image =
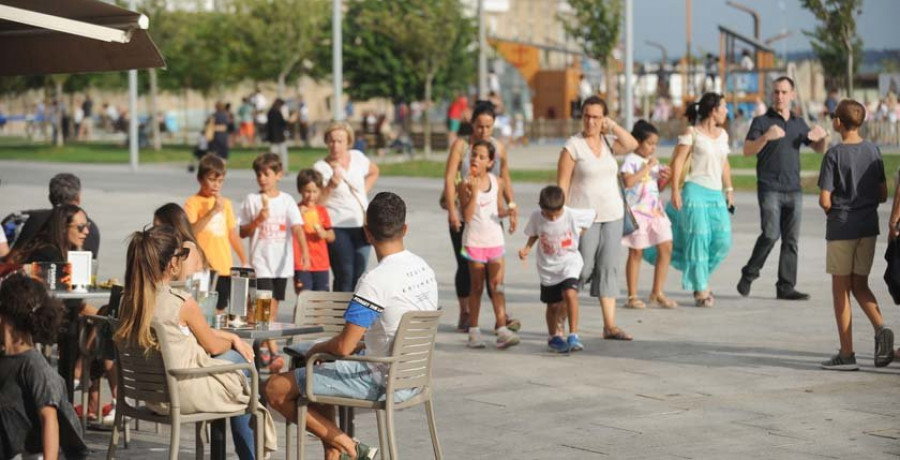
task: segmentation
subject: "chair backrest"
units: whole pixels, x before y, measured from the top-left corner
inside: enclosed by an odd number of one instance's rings
[[[166,367],[167,345],[164,337],[159,335],[152,329],[160,345],[160,349],[154,349],[146,350],[139,346],[120,343],[116,343],[117,360],[116,365],[118,379],[117,404],[126,404],[133,409],[142,405],[153,404],[168,404],[171,410],[175,410],[179,407],[177,391],[171,391],[177,388],[176,380],[168,374]],[[127,400],[132,400],[130,405]]]
[[[303,291],[298,297],[294,312],[294,324],[301,325],[317,325],[323,327],[324,331],[316,336],[325,337],[332,337],[340,333],[345,324],[344,314],[353,295],[351,292],[335,292]],[[305,336],[305,339],[311,336]]]
[[[416,311],[404,313],[396,333],[392,347],[392,356],[399,359],[390,366],[386,388],[388,392],[409,388],[426,388],[430,386],[433,360],[433,353],[441,311]]]

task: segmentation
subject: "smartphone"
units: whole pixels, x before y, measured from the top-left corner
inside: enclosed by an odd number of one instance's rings
[[[728,207],[728,212],[733,215],[735,214],[735,207],[736,206],[732,205]]]

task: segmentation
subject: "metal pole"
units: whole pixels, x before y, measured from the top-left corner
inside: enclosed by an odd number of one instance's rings
[[[634,96],[632,80],[634,63],[633,62],[634,43],[633,42],[633,0],[625,0],[625,98],[624,103],[625,117],[624,117],[626,129],[630,129],[633,125],[634,121]]]
[[[342,66],[342,7],[341,0],[333,0],[333,21],[332,25],[333,39],[333,72],[334,86],[333,90],[334,94],[333,99],[333,117],[336,122],[345,119],[344,114],[342,89],[343,85]]]
[[[478,0],[477,8],[478,20],[478,37],[479,41],[478,56],[478,98],[481,100],[486,100],[488,95],[486,44],[486,38],[484,6],[484,0]]]
[[[130,163],[130,168],[132,172],[137,172],[139,164],[138,127],[138,120],[137,87],[138,81],[137,74],[137,70],[129,70],[128,74],[129,80],[129,141]],[[133,11],[137,9],[136,0],[130,0],[129,8]]]
[[[683,85],[682,99],[684,101],[688,96],[688,92],[693,93],[693,89],[690,82],[691,76],[691,51],[692,43],[691,45],[692,25],[692,9],[691,0],[686,0],[686,53],[684,71],[685,78],[682,85]]]

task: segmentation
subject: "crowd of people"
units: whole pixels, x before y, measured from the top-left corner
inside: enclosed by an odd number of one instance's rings
[[[174,368],[202,368],[224,363],[261,362],[272,374],[262,387],[268,406],[294,422],[298,416],[296,403],[313,372],[315,394],[374,400],[384,396],[384,368],[343,360],[288,372],[274,342],[267,342],[256,357],[252,348],[234,334],[212,328],[195,298],[174,286],[206,270],[218,272],[218,309],[228,306],[232,265],[253,267],[258,289],[272,291],[272,316],[289,289],[352,292],[342,333],[327,341],[297,346],[307,356],[322,352],[344,357],[361,351],[373,357],[387,356],[404,312],[438,309],[438,278],[425,260],[405,249],[407,207],[400,196],[385,191],[368,200],[379,178],[378,166],[354,146],[354,132],[347,123],[335,122],[323,132],[328,154],[295,177],[299,200],[279,188],[286,169],[280,150],[262,153],[253,162],[257,190],[247,194],[238,208],[222,195],[228,167],[221,155],[205,154],[197,168],[198,191],[182,204],[168,203],[156,209],[151,225],[129,237],[119,327],[110,335],[113,343],[156,349],[163,339],[178,361]],[[731,249],[734,190],[728,157],[732,149],[724,125],[729,112],[723,96],[710,91],[686,109],[687,125],[667,166],[655,155],[660,133],[652,123],[640,119],[629,131],[611,119],[605,100],[590,95],[581,102],[582,128],[568,139],[559,154],[556,183],[543,188],[523,228],[528,242],[515,254],[524,261],[535,251],[537,279],[534,293],[546,307],[547,348],[553,352],[570,353],[586,349],[579,330],[579,293],[583,288],[601,306],[604,339],[629,341],[634,337],[616,324],[623,247],[628,309],[679,307],[663,290],[669,266],[681,272],[681,288],[692,293],[694,306],[708,308],[716,304],[710,281]],[[520,206],[516,203],[506,145],[494,137],[496,105],[476,103],[466,121],[472,132],[457,137],[449,147],[440,206],[444,209],[457,267],[454,279],[458,308],[457,329],[465,334],[468,349],[487,347],[479,323],[482,298],[486,292],[492,306],[497,349],[507,349],[520,343],[521,320],[511,317],[505,296],[506,236],[519,230]],[[822,369],[858,370],[852,343],[850,297],[855,298],[874,327],[876,367],[886,366],[895,359],[893,332],[886,325],[868,283],[879,226],[877,208],[889,195],[879,148],[858,135],[866,114],[863,105],[847,98],[834,107],[832,127],[843,140],[825,153],[819,178],[820,204],[826,214],[827,271],[831,276],[840,352],[821,363]],[[83,457],[86,451],[64,382],[35,349],[36,342],[48,343],[63,311],[38,282],[14,273],[0,284],[0,323],[5,351],[0,364],[0,388],[19,399],[1,410],[20,414],[20,419],[8,437],[0,439],[3,454],[42,453],[49,459],[62,449],[70,459]],[[781,240],[776,298],[798,302],[810,297],[796,289],[801,202],[799,150],[803,144],[824,153],[828,138],[825,130],[791,114],[794,82],[784,76],[774,80],[771,107],[751,121],[742,154],[756,157],[761,231],[736,290],[746,297],[777,240]],[[4,262],[64,261],[69,250],[99,251],[99,231],[80,205],[80,181],[71,174],[59,174],[50,181],[50,210],[27,211],[28,219],[8,228],[16,238]],[[250,397],[242,372],[179,381],[182,414],[214,407],[230,410],[245,406]],[[321,439],[326,459],[374,457],[377,450],[351,438],[334,423],[335,408],[317,404],[306,413],[306,428]],[[240,459],[255,458],[250,414],[230,420],[236,452]],[[638,295],[638,271],[643,259],[656,265],[647,302]],[[271,417],[265,411],[262,431],[266,452],[278,448]],[[889,225],[891,238],[900,235],[900,190],[898,186]],[[227,118],[213,117],[214,135],[227,132]],[[395,395],[396,402],[412,398],[418,390],[404,390]],[[113,368],[114,354],[101,356],[105,372]],[[75,314],[97,313],[92,307],[81,305]],[[5,232],[0,232],[0,251],[8,249]],[[379,263],[366,272],[372,251]],[[81,408],[97,415],[99,407]]]

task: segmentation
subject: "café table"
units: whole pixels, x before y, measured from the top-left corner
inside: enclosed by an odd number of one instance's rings
[[[258,340],[276,339],[320,333],[324,330],[322,326],[297,325],[290,323],[271,322],[267,325],[247,325],[239,327],[222,327],[221,330],[233,333],[243,339],[254,340],[254,351],[258,357]],[[211,459],[226,459],[226,424],[224,419],[211,421],[210,440]],[[260,364],[258,361],[255,363],[258,369]]]
[[[49,291],[50,296],[62,301],[65,307],[64,322],[64,327],[58,338],[58,371],[65,381],[68,400],[74,404],[74,371],[79,352],[79,338],[81,323],[79,316],[82,304],[89,301],[93,303],[103,303],[109,301],[112,291],[108,289],[91,289],[83,292],[54,290]],[[89,376],[82,376],[82,385],[88,385]]]

